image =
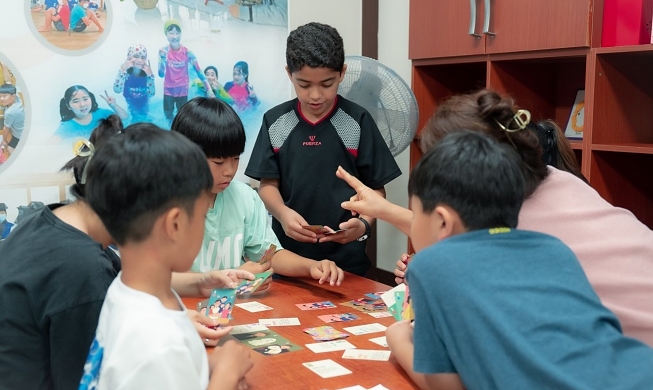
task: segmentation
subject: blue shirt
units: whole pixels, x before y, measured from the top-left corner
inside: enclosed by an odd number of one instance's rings
[[[92,113],[92,119],[88,125],[82,125],[78,123],[73,119],[61,122],[54,135],[64,140],[68,140],[80,137],[87,139],[89,138],[92,131],[99,124],[100,120],[104,119],[115,113],[111,110],[100,108]]]
[[[467,389],[644,389],[653,387],[653,349],[636,340],[622,336],[620,325],[614,314],[604,307],[590,285],[573,252],[556,238],[540,233],[514,230],[496,234],[483,230],[463,234],[446,239],[418,253],[409,266],[407,276],[415,316],[414,339],[414,370],[423,373],[457,373]]]

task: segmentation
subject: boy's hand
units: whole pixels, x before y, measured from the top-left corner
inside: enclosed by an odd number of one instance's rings
[[[268,271],[275,272],[271,267],[271,261],[268,261],[262,264],[257,262],[250,261],[246,261],[244,264],[239,267],[239,270],[248,271],[253,274],[257,274],[262,273]],[[262,292],[266,290],[270,287],[270,283],[272,282],[272,277],[268,277],[255,292]],[[253,280],[253,278],[249,280]]]
[[[225,336],[231,331],[232,327],[221,327],[217,321],[194,310],[187,310],[187,314],[193,323],[197,331],[205,346],[213,347],[217,345],[221,337]]]
[[[395,279],[396,284],[400,284],[404,282],[405,274],[407,267],[411,257],[408,254],[404,253],[397,262],[396,265],[397,268],[394,271]]]
[[[403,321],[399,321],[389,326],[386,330],[386,339],[389,347],[391,351],[409,343],[413,343],[413,327],[410,321],[404,320]]]
[[[247,347],[235,340],[228,340],[221,346],[216,347],[210,358],[210,367],[212,371],[211,375],[209,389],[218,388],[224,388],[247,389],[248,387],[244,377],[247,372],[252,368],[253,362],[250,351]]]
[[[202,273],[198,281],[198,287],[202,296],[209,297],[213,289],[220,288],[236,288],[242,279],[252,280],[254,279],[253,273],[240,269],[236,270],[230,269],[221,271],[215,270]]]
[[[333,241],[341,244],[345,244],[356,240],[362,236],[366,232],[366,227],[363,222],[356,218],[352,218],[347,221],[340,224],[338,227],[341,231],[337,233],[325,235],[319,239],[320,243]]]
[[[341,167],[339,166],[336,173],[336,176],[346,181],[349,186],[356,191],[356,195],[352,196],[349,201],[342,202],[341,207],[352,212],[352,215],[367,215],[374,218],[378,217],[380,211],[384,208],[388,201],[372,189],[366,186],[355,177],[351,175]]]
[[[320,239],[326,235],[318,234],[302,227],[310,224],[305,219],[295,211],[289,208],[287,208],[280,216],[279,222],[280,222],[287,236],[297,241],[311,243],[317,243],[319,238]]]
[[[318,280],[320,285],[327,282],[332,286],[339,286],[344,279],[344,273],[333,261],[327,260],[320,261],[314,261],[310,268],[310,274],[313,279]]]

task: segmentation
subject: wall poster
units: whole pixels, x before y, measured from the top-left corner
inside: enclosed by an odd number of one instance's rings
[[[20,219],[33,208],[69,199],[68,188],[73,181],[72,175],[59,173],[59,169],[73,156],[72,144],[77,137],[87,138],[99,120],[114,113],[122,117],[124,125],[146,120],[166,129],[180,104],[196,96],[206,96],[209,87],[216,97],[227,101],[236,109],[244,123],[248,141],[236,179],[248,182],[244,172],[265,111],[290,98],[290,84],[284,70],[288,7],[286,0],[24,0],[4,2],[0,18],[0,135],[0,217],[4,210],[7,219],[0,224],[20,224]],[[171,47],[176,54],[168,54]]]

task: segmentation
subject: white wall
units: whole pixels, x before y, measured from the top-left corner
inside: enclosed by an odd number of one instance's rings
[[[338,29],[344,39],[346,55],[361,55],[362,49],[362,2],[358,0],[291,0],[289,6],[289,29],[293,30],[298,26],[314,21],[329,24]],[[409,0],[379,0],[379,61],[390,67],[402,77],[410,86],[411,68],[408,58],[408,20]],[[378,267],[388,271],[392,271],[399,256],[407,251],[407,239],[405,235],[389,224],[378,221],[377,259]],[[388,199],[397,204],[408,207],[407,188],[409,165],[408,149],[397,157],[397,161],[403,173],[401,177],[395,180],[386,187]]]

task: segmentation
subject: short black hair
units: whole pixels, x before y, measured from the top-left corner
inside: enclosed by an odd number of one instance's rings
[[[179,132],[196,144],[204,151],[206,158],[225,158],[239,156],[244,152],[246,140],[245,130],[242,122],[238,115],[230,105],[218,98],[196,97],[185,104],[180,108],[171,125],[171,131]]]
[[[447,205],[455,210],[468,230],[476,230],[503,227],[515,228],[517,224],[519,211],[525,196],[525,189],[520,158],[516,151],[485,134],[468,130],[448,134],[424,155],[411,173],[408,186],[409,195],[419,198],[425,213],[430,213],[439,205]]]
[[[16,87],[14,85],[5,83],[0,86],[0,94],[3,94],[16,95],[17,91]]]
[[[195,203],[202,192],[211,190],[213,183],[211,173],[205,157],[199,147],[180,134],[163,130],[153,124],[141,122],[128,126],[122,133],[112,137],[103,145],[97,149],[88,166],[86,189],[86,201],[98,215],[114,240],[119,245],[129,242],[141,242],[150,236],[155,220],[172,207],[183,207],[192,218]]]
[[[291,32],[287,38],[286,55],[287,66],[290,74],[300,70],[305,66],[312,68],[328,68],[335,71],[341,72],[343,68],[345,56],[343,39],[335,28],[325,24],[312,22],[299,27]]]

